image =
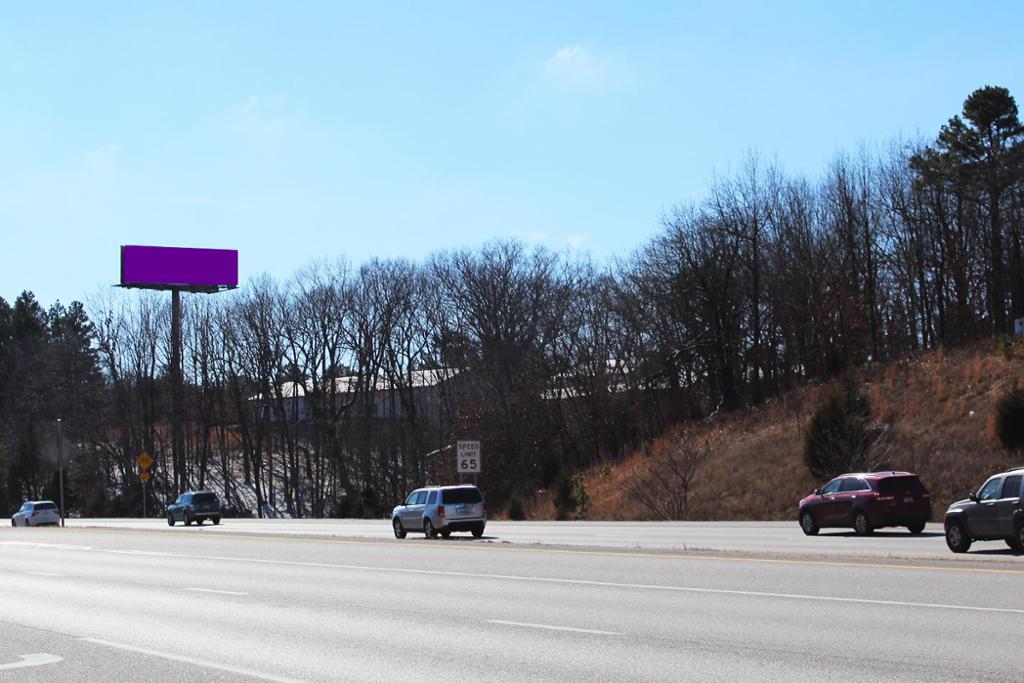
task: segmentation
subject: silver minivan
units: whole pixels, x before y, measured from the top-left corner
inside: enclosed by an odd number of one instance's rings
[[[483,535],[486,523],[486,505],[479,489],[471,484],[457,486],[427,487],[412,491],[403,503],[394,508],[392,515],[394,533],[397,539],[405,538],[408,531],[423,531],[427,538],[435,538],[439,534],[447,538],[454,531],[469,531],[476,539]]]

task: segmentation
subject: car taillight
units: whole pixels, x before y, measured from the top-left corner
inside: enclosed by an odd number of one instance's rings
[[[487,512],[487,507],[486,502],[483,502],[482,505],[482,510],[485,515]]]
[[[439,505],[437,509],[437,514],[440,516],[444,516],[445,512],[445,509],[443,505]]]

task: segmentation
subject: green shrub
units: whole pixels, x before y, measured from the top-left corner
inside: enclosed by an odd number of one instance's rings
[[[871,408],[869,398],[857,390],[852,381],[846,380],[841,388],[828,397],[814,412],[804,437],[804,461],[810,473],[820,480],[829,479],[844,472],[873,470],[872,449],[885,432],[884,428],[871,425]]]
[[[510,500],[507,511],[509,519],[516,521],[521,521],[527,519],[527,514],[525,506],[521,498],[515,496]]]
[[[996,405],[995,430],[997,437],[1006,450],[1012,452],[1018,452],[1024,449],[1024,389],[1015,385],[1011,390],[997,400]]]
[[[1013,345],[1013,338],[1009,335],[1004,334],[999,336],[997,340],[996,347],[997,353],[998,353],[1008,360],[1012,359],[1014,346]]]

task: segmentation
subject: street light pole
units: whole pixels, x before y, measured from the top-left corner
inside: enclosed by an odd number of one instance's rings
[[[62,418],[57,418],[58,443],[59,467],[59,485],[60,515],[61,527],[65,527],[64,502],[64,475],[63,471],[64,467],[63,452]]]

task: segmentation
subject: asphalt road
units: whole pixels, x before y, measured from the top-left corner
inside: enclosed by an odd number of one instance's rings
[[[825,529],[816,537],[805,537],[795,520],[791,522],[526,522],[489,521],[485,540],[495,543],[535,544],[669,551],[715,551],[796,555],[824,557],[925,558],[943,560],[1005,560],[1013,556],[1003,542],[978,542],[967,556],[953,556],[946,546],[941,524],[929,524],[923,534],[915,536],[902,529],[882,529],[867,537],[859,537],[850,530]],[[279,520],[229,519],[217,527],[207,524],[200,531],[205,534],[251,534],[392,540],[393,536],[388,520]],[[76,519],[68,520],[69,526],[116,528],[180,533],[181,525],[170,528],[163,519]]]
[[[356,681],[683,680],[1004,680],[1020,678],[1016,653],[1024,621],[1024,560],[1005,555],[988,562],[882,559],[829,561],[797,555],[609,550],[464,541],[382,540],[247,534],[178,527],[174,530],[64,529],[1,529],[0,543],[0,680],[352,680]]]

